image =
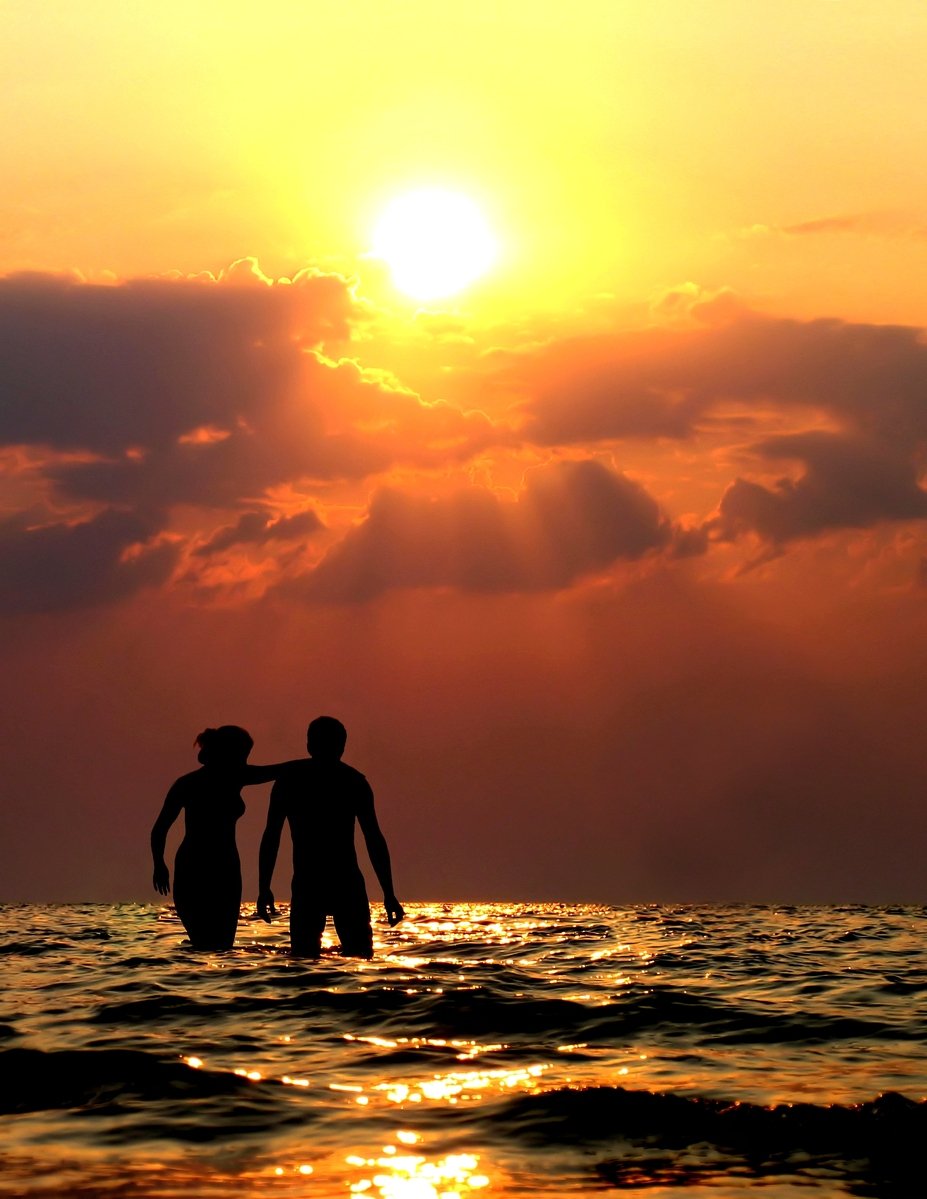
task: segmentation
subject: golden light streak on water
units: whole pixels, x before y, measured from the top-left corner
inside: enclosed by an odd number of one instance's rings
[[[503,1042],[489,1042],[479,1043],[473,1040],[418,1037],[404,1037],[388,1038],[377,1036],[362,1036],[346,1035],[343,1039],[359,1043],[367,1043],[378,1047],[391,1049],[406,1046],[414,1048],[425,1047],[442,1048],[449,1047],[460,1050],[456,1057],[458,1061],[466,1061],[474,1059],[482,1054],[498,1052],[506,1047]]]
[[[348,1190],[355,1195],[378,1195],[383,1199],[460,1199],[469,1194],[491,1187],[491,1177],[480,1169],[480,1156],[475,1153],[462,1152],[431,1158],[423,1153],[399,1154],[394,1145],[383,1146],[383,1155],[364,1158],[352,1154],[345,1160],[348,1164],[363,1170],[363,1176],[348,1183]]]
[[[501,1094],[517,1089],[531,1092],[539,1089],[539,1079],[548,1067],[542,1063],[516,1069],[453,1071],[434,1075],[430,1078],[375,1084],[373,1089],[383,1094],[389,1102],[400,1105],[406,1102],[421,1102],[422,1098],[435,1102],[479,1101],[486,1097],[486,1093]]]
[[[546,1199],[597,1187],[595,1165],[626,1153],[609,1140],[613,1098],[620,1091],[647,1125],[644,1156],[606,1177],[651,1199],[726,1199],[741,1191],[741,1164],[721,1177],[711,1156],[673,1169],[659,1137],[684,1098],[813,1103],[815,1116],[829,1122],[827,1104],[871,1102],[880,1090],[897,1090],[919,1100],[925,1093],[922,1029],[927,1007],[927,911],[702,909],[695,924],[677,909],[611,910],[560,905],[410,905],[410,919],[396,930],[379,929],[376,959],[360,963],[326,955],[311,966],[288,958],[285,926],[246,925],[234,951],[211,958],[184,950],[176,918],[147,908],[11,910],[3,930],[8,998],[0,1019],[14,1029],[0,1049],[22,1078],[0,1127],[0,1199],[117,1199],[402,1199]],[[820,1164],[815,1158],[806,1177],[792,1185],[761,1179],[764,1199],[801,1199]],[[629,1129],[619,1114],[614,1134],[625,1145]],[[16,1065],[22,1049],[42,1060]]]

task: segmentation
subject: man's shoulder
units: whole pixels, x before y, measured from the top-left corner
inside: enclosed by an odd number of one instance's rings
[[[302,758],[283,763],[279,767],[274,788],[274,795],[287,797],[316,790],[327,791],[334,786],[337,791],[344,793],[369,792],[369,785],[363,773],[344,762],[324,762],[310,758]]]
[[[367,793],[370,789],[368,781],[363,773],[344,762],[339,762],[339,780],[342,786],[352,791]]]
[[[282,772],[295,772],[309,768],[312,760],[306,756],[298,759],[289,760],[279,764],[278,769]]]
[[[299,785],[306,780],[310,772],[311,760],[307,758],[289,760],[278,765],[274,786],[274,790],[287,789]]]

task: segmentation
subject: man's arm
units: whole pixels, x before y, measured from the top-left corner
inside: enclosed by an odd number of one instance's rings
[[[404,911],[393,890],[390,856],[385,838],[380,828],[375,811],[373,793],[365,779],[362,794],[358,800],[357,815],[372,866],[383,891],[385,912],[390,926],[398,924],[404,917]]]
[[[274,786],[271,793],[267,819],[259,850],[259,884],[257,904],[257,915],[268,923],[276,913],[271,886],[282,830],[286,815],[285,802],[278,782]]]

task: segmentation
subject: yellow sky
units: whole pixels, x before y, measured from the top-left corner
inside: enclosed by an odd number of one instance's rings
[[[435,183],[463,191],[482,204],[504,247],[499,268],[469,300],[497,315],[530,308],[567,309],[604,290],[632,303],[689,278],[707,287],[731,286],[776,307],[878,319],[923,319],[917,280],[927,263],[927,74],[927,9],[920,2],[870,3],[798,0],[768,6],[736,0],[583,1],[577,4],[399,2],[129,5],[99,0],[94,3],[6,4],[2,9],[6,111],[0,267],[138,273],[219,268],[248,253],[272,273],[288,273],[309,261],[357,272],[379,210],[395,193]],[[836,218],[858,225],[789,233],[790,226]]]
[[[927,302],[927,5],[921,0],[467,0],[222,1],[0,0],[0,363],[0,654],[8,667],[10,825],[47,818],[56,853],[40,863],[0,836],[1,898],[87,898],[103,826],[119,830],[97,897],[138,894],[152,800],[205,724],[245,724],[263,761],[299,753],[305,718],[324,710],[343,717],[404,849],[409,893],[432,896],[450,886],[433,851],[435,817],[461,863],[481,862],[483,894],[607,899],[922,897],[927,541]],[[418,188],[450,188],[478,204],[500,244],[497,266],[460,294],[419,309],[369,255],[378,218],[393,198]],[[73,808],[101,814],[75,851]],[[533,854],[513,842],[519,828],[537,830]]]

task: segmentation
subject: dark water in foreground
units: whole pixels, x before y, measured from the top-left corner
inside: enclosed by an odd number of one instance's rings
[[[722,1199],[755,1191],[768,1199],[855,1195],[904,1199],[927,1196],[927,908],[649,907],[618,909],[573,905],[411,904],[407,921],[394,931],[379,925],[377,958],[368,964],[328,957],[304,964],[286,957],[286,925],[243,922],[238,948],[224,955],[184,950],[182,928],[166,910],[138,905],[0,907],[0,1196],[304,1197],[363,1196],[374,1199],[465,1199],[469,1196],[540,1196],[630,1190],[648,1197]]]

